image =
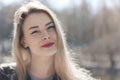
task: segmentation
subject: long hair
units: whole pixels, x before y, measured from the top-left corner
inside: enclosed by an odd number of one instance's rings
[[[54,65],[56,73],[61,79],[62,80],[97,80],[93,78],[87,73],[87,71],[81,68],[79,68],[79,67],[73,60],[70,55],[70,53],[67,47],[65,36],[65,35],[62,29],[61,25],[56,16],[51,10],[41,3],[40,2],[32,1],[30,2],[29,2],[20,7],[15,13],[14,20],[14,28],[13,43],[13,47],[12,49],[14,56],[16,60],[16,69],[18,77],[18,80],[26,80],[27,70],[30,60],[30,56],[31,55],[24,52],[25,50],[23,46],[21,44],[21,40],[24,34],[23,33],[22,29],[24,21],[26,17],[27,16],[31,13],[40,12],[44,12],[48,14],[52,19],[55,25],[56,30],[58,37],[58,50],[56,54],[54,56],[55,60],[54,58]],[[27,59],[29,59],[29,60],[25,61],[24,59],[25,55],[27,55]]]

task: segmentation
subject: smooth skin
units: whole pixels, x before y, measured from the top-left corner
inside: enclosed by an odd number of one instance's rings
[[[23,31],[24,35],[22,41],[21,40],[22,44],[26,47],[29,47],[31,55],[32,55],[32,58],[30,66],[30,74],[31,74],[36,77],[42,79],[46,78],[55,74],[54,65],[54,56],[53,56],[57,51],[57,35],[54,22],[53,21],[49,15],[44,12],[40,12],[42,13],[33,13],[29,15],[28,16],[25,20],[23,28]],[[49,43],[50,42],[54,42],[54,43],[51,47],[47,48],[41,46],[47,43]]]

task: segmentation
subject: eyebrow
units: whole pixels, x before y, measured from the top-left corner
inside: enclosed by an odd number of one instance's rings
[[[32,26],[34,27],[30,27],[29,30],[31,29],[38,28],[38,26]]]
[[[49,22],[45,25],[47,26],[52,23],[55,23],[52,21]]]
[[[34,27],[30,27],[29,30],[32,29],[40,27],[38,26],[32,26]],[[54,22],[52,21],[51,21],[46,24],[44,25],[47,26],[52,23]]]

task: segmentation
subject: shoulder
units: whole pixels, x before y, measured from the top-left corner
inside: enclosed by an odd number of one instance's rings
[[[0,80],[10,80],[12,75],[16,72],[15,69],[15,63],[11,63],[7,64],[9,63],[3,63],[5,64],[0,64]]]

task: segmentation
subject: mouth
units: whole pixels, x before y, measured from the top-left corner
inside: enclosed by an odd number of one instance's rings
[[[41,47],[48,48],[54,45],[54,42],[50,42],[45,44]]]

